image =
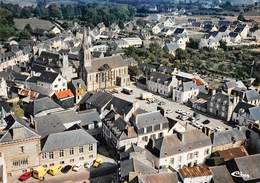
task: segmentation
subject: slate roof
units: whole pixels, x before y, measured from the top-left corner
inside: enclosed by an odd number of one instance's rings
[[[191,81],[187,81],[189,82],[183,82],[182,86],[181,90],[182,88],[182,92],[183,90],[184,92],[198,89],[198,87],[195,82]]]
[[[222,145],[229,144],[234,142],[246,140],[246,138],[245,134],[241,131],[240,131],[237,129],[232,129],[230,130],[223,131],[215,133],[214,134],[214,135],[212,139],[212,143],[213,147]]]
[[[232,178],[232,177],[229,172],[225,165],[221,165],[223,166],[218,166],[210,167],[210,169],[213,174],[213,182],[216,183],[235,183]]]
[[[260,106],[256,106],[258,107],[253,107],[249,109],[250,115],[251,118],[256,121],[260,121]]]
[[[175,35],[182,34],[183,33],[185,29],[183,28],[176,28],[176,30],[174,32]]]
[[[45,136],[49,134],[54,133],[61,132],[67,129],[76,124],[78,124],[84,128],[85,126],[89,124],[93,124],[95,122],[100,122],[101,120],[98,113],[94,110],[83,111],[78,113],[74,111],[70,110],[66,110],[64,111],[56,112],[51,114],[39,117],[34,118],[35,124],[35,128],[40,135]]]
[[[31,102],[27,105],[26,104],[25,111],[29,114],[30,114],[34,116],[39,113],[45,111],[55,109],[61,108],[61,106],[54,102],[51,98],[47,97],[42,97],[44,98],[40,98],[35,100]]]
[[[245,100],[249,102],[253,100],[259,100],[260,98],[259,92],[258,94],[255,90],[247,90],[245,93],[244,101]]]
[[[3,108],[6,113],[8,113],[12,110],[11,109],[7,102],[2,100],[0,100],[0,109],[2,109]]]
[[[141,113],[143,114],[136,115],[135,122],[134,120],[134,125],[135,125],[137,129],[139,129],[150,126],[154,125],[167,123],[168,125],[168,121],[166,117],[162,116],[163,115],[159,112],[161,111],[152,111],[154,112]]]
[[[148,174],[154,174],[158,171],[153,168],[134,158],[132,159],[131,159],[123,161],[120,162],[121,174],[122,177],[126,177],[128,176],[130,172],[138,172],[143,175]]]
[[[58,77],[59,73],[53,72],[48,72],[46,71],[42,73],[38,79],[38,81],[43,82],[49,83],[53,83],[57,77]]]
[[[236,106],[233,112],[238,113],[241,111],[242,113],[242,110],[247,113],[249,113],[249,108],[254,107],[254,106],[245,102],[239,101],[239,102]]]
[[[116,56],[112,56],[100,58],[93,59],[91,62],[91,67],[88,67],[86,68],[89,73],[98,72],[100,72],[100,70],[104,65],[108,65],[110,69],[114,69],[115,68],[127,66],[127,62],[124,61],[122,57],[123,56],[117,55]]]
[[[86,101],[87,104],[89,104],[94,107],[100,109],[110,102],[112,100],[113,96],[110,94],[102,91],[98,91],[98,92],[89,97]]]
[[[131,111],[133,107],[133,103],[122,99],[117,97],[113,97],[111,101],[109,103],[106,108],[109,109],[111,106],[112,105],[114,110],[119,114],[122,115],[127,114]]]
[[[227,31],[229,27],[224,25],[220,27],[218,31],[221,32],[226,32]]]
[[[239,35],[238,33],[234,32],[230,32],[229,35],[230,37],[235,38]]]
[[[174,43],[166,43],[165,45],[165,49],[167,49],[167,51],[171,52],[177,50],[179,48],[178,44]]]
[[[19,140],[31,139],[36,138],[40,138],[40,136],[35,132],[27,125],[25,121],[12,115],[10,115],[5,118],[4,119],[7,125],[5,129],[4,130],[0,132],[0,143],[4,143],[11,142]]]
[[[50,152],[59,150],[64,149],[86,145],[90,144],[94,144],[97,143],[96,139],[86,132],[85,130],[81,129],[75,129],[77,130],[66,131],[57,133],[53,133],[44,138],[41,143],[41,148],[42,152]]]
[[[80,84],[81,86],[82,87],[86,87],[85,82],[81,79],[72,79],[71,84],[75,89],[79,87]]]
[[[153,154],[157,157],[162,158],[190,151],[198,148],[210,146],[211,144],[210,138],[200,131],[198,130],[191,130],[177,135],[176,133],[163,137],[154,140],[154,146],[152,140],[150,140],[147,146],[147,149]]]
[[[172,79],[173,78],[169,75],[157,72],[152,72],[149,77],[149,81],[150,80],[154,82],[159,82],[160,84],[167,85],[167,86],[171,83]]]
[[[260,177],[260,168],[259,164],[260,160],[260,154],[256,154],[254,155],[241,157],[239,158],[235,158],[235,162],[237,166],[238,170],[244,174],[248,174],[250,176],[245,176],[241,178],[245,181],[252,181],[258,179],[259,181]]]

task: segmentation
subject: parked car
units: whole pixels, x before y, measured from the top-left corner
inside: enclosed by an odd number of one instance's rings
[[[163,101],[161,101],[157,104],[160,105],[164,105],[167,104]]]
[[[93,164],[94,163],[87,162],[84,164],[84,168],[90,168]]]
[[[49,169],[48,172],[50,175],[55,176],[56,175],[61,171],[62,167],[60,164],[58,164],[54,166]]]
[[[47,169],[45,167],[41,166],[37,167],[39,168],[33,169],[33,173],[32,173],[34,178],[41,180],[44,180],[45,178],[46,173],[47,175]]]
[[[78,163],[74,165],[72,169],[72,170],[77,172],[78,171],[82,168],[82,163]]]
[[[176,112],[176,113],[181,114],[182,114],[183,111],[180,109],[179,108]]]
[[[97,168],[98,167],[102,164],[102,158],[98,157],[100,158],[97,158],[94,162],[93,167]]]
[[[133,90],[129,88],[125,87],[127,88],[123,88],[121,92],[129,95],[133,94]]]
[[[71,165],[67,165],[61,169],[61,172],[65,174],[69,172],[72,168],[72,166]]]
[[[25,181],[31,177],[32,176],[31,172],[26,172],[20,176],[19,179],[21,181]]]

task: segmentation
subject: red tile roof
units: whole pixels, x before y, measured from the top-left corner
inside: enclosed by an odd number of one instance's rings
[[[203,164],[204,165],[199,165],[191,167],[184,167],[180,169],[179,168],[179,173],[183,176],[181,177],[187,178],[194,177],[209,176],[213,175],[211,171],[208,167],[207,165]]]
[[[70,89],[62,91],[59,92],[56,92],[55,95],[57,98],[58,99],[60,100],[68,98],[74,97],[74,96]]]

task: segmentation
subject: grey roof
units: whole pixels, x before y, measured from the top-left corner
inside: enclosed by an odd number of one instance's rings
[[[214,135],[212,139],[212,143],[213,147],[216,146],[218,146],[232,143],[234,142],[246,140],[246,136],[245,136],[244,132],[241,131],[237,129],[232,129],[228,130],[215,133],[214,134]]]
[[[229,35],[230,37],[234,38],[238,36],[239,34],[235,32],[230,32]]]
[[[224,86],[228,89],[235,88],[237,85],[236,81],[228,81],[224,83]]]
[[[26,112],[31,115],[35,116],[37,114],[41,112],[50,110],[55,109],[61,108],[61,106],[54,102],[51,98],[47,97],[42,97],[44,98],[40,98],[33,101],[28,104],[25,108],[25,112]]]
[[[176,51],[179,47],[178,44],[174,43],[166,43],[165,45],[165,49],[167,49],[167,51],[172,52],[172,51]]]
[[[181,90],[182,88],[182,92],[183,90],[184,92],[193,90],[198,89],[198,86],[194,83],[196,82],[190,81],[186,82],[183,82],[182,86]]]
[[[85,82],[81,79],[72,79],[71,83],[74,88],[78,88],[80,84],[82,87],[86,87]]]
[[[249,102],[253,100],[259,100],[260,98],[260,96],[258,92],[254,90],[249,90],[245,92],[245,98],[244,99]]]
[[[176,28],[176,30],[174,32],[175,36],[177,34],[182,34],[184,32],[184,28]]]
[[[239,102],[236,106],[233,112],[238,113],[243,111],[247,113],[249,113],[249,109],[253,107],[254,107],[254,106],[245,102],[239,101]]]
[[[48,72],[46,71],[42,73],[38,79],[38,81],[49,83],[53,83],[56,78],[58,77],[59,73],[52,72]]]
[[[128,114],[133,108],[133,103],[122,99],[117,97],[115,97],[113,96],[112,100],[109,102],[106,108],[109,109],[110,109],[111,105],[112,105],[114,110],[119,114],[121,115]]]
[[[42,139],[42,148],[41,146],[42,152],[48,152],[75,147],[91,144],[95,144],[97,142],[95,138],[88,134],[85,130],[81,129],[75,129],[77,130],[66,131],[57,133],[53,133]]]
[[[40,138],[40,136],[35,132],[27,125],[25,121],[12,115],[10,115],[5,118],[4,119],[7,125],[5,129],[4,130],[0,132],[0,143],[12,142],[12,141],[29,139],[36,138]]]
[[[196,129],[197,130],[192,130],[188,131],[178,134],[174,134],[159,138],[154,140],[150,140],[147,146],[147,149],[153,154],[157,157],[162,158],[181,153],[191,151],[198,148],[210,146],[211,144],[210,138],[200,131]]]
[[[250,115],[251,118],[256,121],[260,121],[260,106],[256,106],[258,107],[253,107],[249,109]]]
[[[152,72],[149,77],[149,81],[150,80],[154,82],[159,82],[159,83],[164,85],[168,85],[170,84],[172,80],[172,76],[165,74],[157,72]]]
[[[120,67],[127,66],[127,62],[125,62],[123,58],[121,57],[123,56],[117,55],[116,56],[112,56],[100,58],[93,59],[91,63],[91,67],[88,67],[86,68],[89,73],[98,72],[99,72],[101,68],[102,69],[103,66],[108,65],[110,69],[112,69]]]
[[[85,111],[81,112],[77,112],[70,110],[65,110],[67,111],[62,111],[39,117],[34,118],[35,124],[35,128],[40,135],[45,136],[49,134],[54,133],[60,132],[65,130],[76,124],[78,124],[84,128],[85,126],[89,124],[93,124],[95,122],[100,122],[101,120],[98,113],[94,110]]]
[[[260,160],[260,154],[254,154],[256,155],[247,156],[236,158],[234,159],[237,166],[238,170],[244,174],[246,174],[250,176],[245,176],[241,178],[245,181],[253,181],[257,179],[258,181],[260,178],[260,168],[259,164]]]
[[[101,91],[99,91],[93,95],[86,100],[86,103],[89,104],[94,107],[100,109],[110,102],[112,100],[113,96],[111,94]]]
[[[157,169],[156,171],[154,168],[147,165],[134,158],[132,159],[131,159],[123,161],[120,162],[121,174],[122,177],[126,177],[128,176],[130,172],[137,172],[143,175],[148,174],[153,174],[157,173]]]
[[[233,179],[225,165],[221,165],[223,166],[219,166],[209,167],[213,174],[213,182],[216,183],[234,183]]]
[[[163,115],[159,112],[161,111],[152,111],[154,112],[149,112],[136,115],[135,122],[134,120],[134,125],[135,125],[137,129],[139,129],[150,126],[154,125],[167,123],[168,125],[168,121],[166,117],[162,116]]]

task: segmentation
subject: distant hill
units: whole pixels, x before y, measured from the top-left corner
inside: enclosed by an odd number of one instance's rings
[[[0,2],[2,2],[8,4],[8,3],[13,4],[17,4],[22,7],[29,6],[36,6],[37,4],[37,0],[21,0],[23,1],[19,0],[0,0]]]

